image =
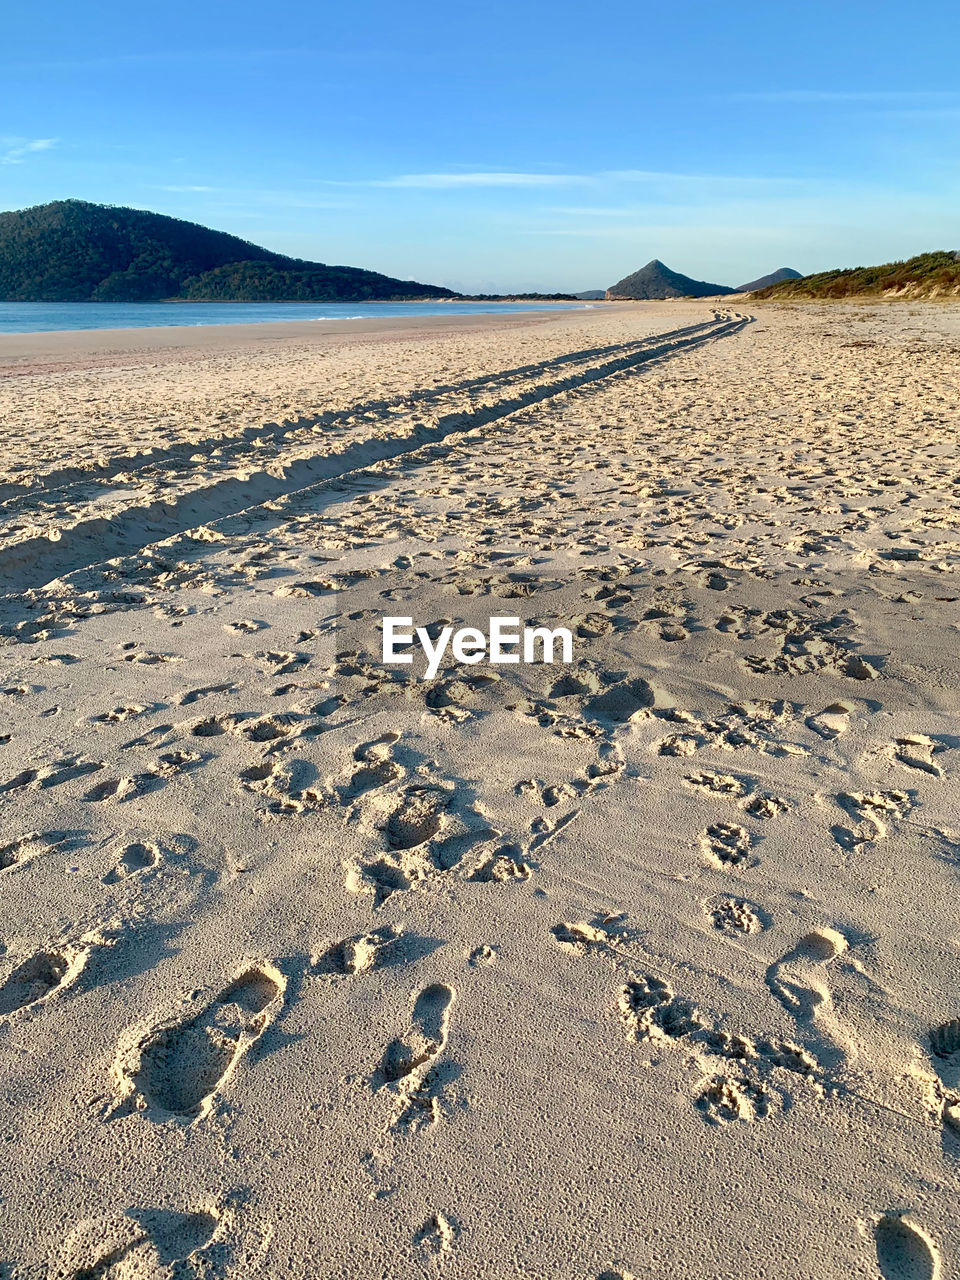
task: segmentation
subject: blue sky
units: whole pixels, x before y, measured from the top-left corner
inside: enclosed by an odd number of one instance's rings
[[[931,248],[960,246],[960,81],[955,4],[889,2],[647,3],[643,0],[490,0],[486,3],[282,0],[275,3],[46,0],[44,5],[5,5],[0,56],[0,208],[15,208],[68,196],[153,209],[216,227],[290,254],[475,290],[604,288],[654,256],[695,277],[734,285],[784,264],[806,271],[900,258]]]

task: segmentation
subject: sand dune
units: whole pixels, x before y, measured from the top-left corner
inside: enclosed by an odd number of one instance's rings
[[[100,359],[83,350],[1,376],[0,609],[0,865],[5,919],[0,960],[0,1066],[8,1140],[0,1187],[7,1224],[0,1259],[17,1279],[284,1276],[624,1280],[648,1276],[946,1278],[956,1265],[960,1095],[960,825],[957,818],[960,307],[758,307],[754,315],[671,302],[361,340],[260,340]],[[377,623],[385,613],[473,626],[498,613],[572,628],[577,646],[569,666],[445,667],[433,681],[380,662]]]

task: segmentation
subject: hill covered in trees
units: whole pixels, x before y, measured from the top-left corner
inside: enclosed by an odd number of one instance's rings
[[[174,299],[201,301],[362,301],[455,297],[454,291],[413,281],[403,281],[369,270],[302,261],[277,254],[229,234],[156,213],[69,199],[0,214],[0,301],[143,301]]]
[[[866,296],[899,296],[917,298],[960,295],[960,252],[942,250],[922,254],[907,260],[874,266],[832,270],[780,282],[759,290],[751,295],[754,299],[808,299],[812,300]]]

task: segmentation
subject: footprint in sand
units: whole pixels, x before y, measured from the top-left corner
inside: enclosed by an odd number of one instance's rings
[[[65,666],[72,665],[81,661],[79,655],[67,653],[59,653],[55,654],[41,654],[31,659],[31,662],[52,664]]]
[[[443,1213],[438,1212],[430,1217],[413,1236],[413,1244],[438,1262],[451,1252],[460,1231],[454,1222]]]
[[[705,910],[709,916],[714,928],[722,932],[751,934],[761,932],[766,926],[763,914],[751,902],[731,897],[718,897],[703,904]]]
[[[877,1261],[883,1280],[938,1280],[941,1274],[939,1253],[934,1244],[922,1229],[899,1215],[883,1215],[874,1227],[874,1237]]]
[[[609,957],[617,955],[617,948],[621,938],[618,930],[607,926],[616,923],[613,917],[601,917],[593,921],[561,922],[550,930],[558,947],[577,956],[596,955]]]
[[[608,786],[625,771],[626,765],[622,752],[616,743],[607,743],[600,746],[596,760],[586,767],[585,781],[579,784],[579,789],[589,791],[603,788]]]
[[[668,736],[659,743],[657,749],[659,756],[686,757],[694,754],[706,741],[701,735],[688,733],[675,733]]]
[[[385,1053],[381,1067],[385,1082],[396,1082],[409,1076],[431,1062],[446,1044],[450,1011],[454,998],[454,990],[442,984],[433,984],[422,990],[415,1002],[411,1018],[411,1030],[406,1036],[392,1041]]]
[[[625,1027],[627,1039],[634,1042],[682,1039],[706,1025],[693,1002],[675,995],[669,983],[655,975],[635,975],[622,987],[618,1000],[618,1010]]]
[[[790,805],[782,798],[771,793],[763,792],[750,797],[743,805],[744,811],[761,820],[767,820],[788,812]]]
[[[930,1043],[933,1054],[942,1060],[948,1060],[960,1054],[960,1019],[953,1019],[931,1030],[930,1037]]]
[[[734,800],[746,797],[753,789],[753,782],[728,774],[721,774],[710,772],[706,773],[685,775],[683,781],[692,788],[708,794],[723,796]]]
[[[389,846],[392,850],[402,850],[414,848],[433,838],[440,831],[444,821],[444,815],[450,804],[450,795],[440,788],[428,786],[410,788],[405,794],[400,804],[387,821],[385,832]]]
[[[588,669],[575,673],[566,673],[553,683],[549,691],[549,699],[555,699],[569,697],[584,697],[601,693],[601,682],[596,672]]]
[[[104,877],[104,883],[112,884],[155,868],[162,858],[158,846],[141,842],[133,842],[125,847],[122,851],[116,867]]]
[[[315,974],[336,977],[355,976],[368,972],[381,965],[396,952],[400,951],[401,932],[391,926],[330,944],[323,952],[312,958],[312,970]]]
[[[348,865],[346,870],[345,887],[349,893],[373,893],[376,907],[382,905],[392,894],[409,890],[427,876],[425,867],[406,867],[400,862],[385,855],[359,865]]]
[[[65,945],[42,949],[15,967],[0,987],[0,1019],[4,1019],[21,1010],[31,1009],[47,1001],[56,994],[61,994],[74,985],[88,961],[94,944],[104,939],[88,937],[78,945]]]
[[[582,794],[570,783],[547,785],[537,780],[520,780],[515,789],[515,794],[523,796],[547,808],[574,801]]]
[[[162,724],[153,727],[137,737],[129,740],[121,745],[120,750],[127,750],[133,748],[146,747],[151,748],[160,746],[165,738],[174,731],[174,726],[170,724]]]
[[[260,620],[238,619],[231,622],[223,624],[223,629],[241,634],[252,634],[267,627],[267,623]]]
[[[722,822],[710,825],[700,837],[701,848],[708,859],[721,868],[742,867],[751,865],[750,850],[754,841],[749,832],[739,825]]]
[[[197,752],[181,749],[160,755],[154,767],[153,772],[162,777],[173,777],[182,773],[189,772],[202,766],[210,757]]]
[[[397,780],[402,774],[402,768],[390,759],[390,747],[399,740],[399,734],[388,732],[375,741],[361,745],[354,752],[354,760],[360,765],[353,773],[349,782],[339,791],[343,801],[351,801],[367,793],[381,788]]]
[[[850,716],[856,711],[855,703],[844,701],[838,701],[829,705],[819,712],[807,718],[806,724],[824,739],[830,740],[835,739],[846,733],[849,728]]]
[[[154,1110],[170,1115],[195,1119],[209,1114],[218,1089],[229,1079],[240,1060],[280,1012],[287,981],[274,966],[265,963],[248,967],[197,1015],[155,1028],[122,1048],[113,1067],[122,1110]]]
[[[244,721],[233,727],[232,731],[241,735],[254,742],[273,742],[294,735],[297,724],[307,718],[291,713],[281,713],[274,715],[267,715]]]
[[[659,1050],[675,1044],[694,1051],[704,1073],[692,1101],[708,1124],[763,1121],[790,1093],[797,1080],[816,1085],[819,1064],[795,1043],[753,1038],[724,1028],[686,997],[676,995],[670,983],[654,974],[633,974],[621,989],[617,1007],[629,1042],[653,1045]],[[782,1071],[795,1078],[789,1086],[784,1082]]]
[[[770,1110],[771,1092],[762,1081],[752,1079],[744,1072],[720,1072],[708,1077],[703,1083],[694,1104],[708,1122],[717,1125],[734,1122],[749,1123],[767,1118]]]
[[[296,674],[309,664],[311,655],[308,653],[292,651],[260,651],[253,656],[267,664],[271,669],[269,673],[272,676],[278,676]]]
[[[945,749],[944,745],[925,735],[917,734],[908,734],[894,740],[893,747],[893,758],[899,763],[914,770],[926,773],[938,778],[943,777],[943,771],[933,760],[933,755]]]
[[[513,881],[524,881],[530,878],[533,868],[523,859],[523,850],[516,844],[508,844],[499,847],[481,860],[467,878],[473,881],[492,883],[507,883]]]
[[[0,792],[17,790],[30,785],[36,789],[48,789],[98,771],[104,767],[104,762],[74,757],[66,757],[47,766],[28,768],[9,781],[0,786]]]
[[[63,841],[67,833],[56,832],[44,833],[33,831],[7,844],[0,847],[0,872],[21,867],[40,854],[47,851]]]
[[[196,737],[210,737],[221,736],[236,728],[238,721],[236,717],[226,716],[212,716],[194,723],[190,730],[191,734]]]
[[[154,708],[145,704],[131,704],[118,706],[108,711],[92,717],[93,722],[109,724],[122,723],[130,719],[135,718]]]
[[[185,692],[178,701],[178,705],[182,706],[189,705],[207,696],[234,691],[237,686],[227,683],[200,687]]]
[[[269,811],[279,816],[303,816],[317,811],[325,805],[326,799],[318,784],[318,770],[309,760],[295,759],[282,762],[275,758],[262,761],[242,771],[239,776],[241,784],[246,790],[261,794],[267,799]]]
[[[439,1060],[447,1044],[451,1011],[456,992],[451,987],[437,983],[424,988],[417,997],[412,1012],[410,1029],[404,1036],[391,1041],[386,1050],[375,1081],[378,1087],[392,1087],[396,1093],[397,1104],[390,1124],[418,1127],[436,1122],[440,1116],[440,1080],[437,1071]]]
[[[910,793],[898,790],[861,793],[841,793],[836,799],[841,808],[858,822],[858,826],[852,830],[838,826],[833,829],[834,838],[841,848],[850,849],[862,844],[875,842],[887,837],[890,824],[902,820],[913,806],[914,800]]]
[[[620,682],[611,686],[602,693],[590,699],[585,705],[584,709],[591,718],[608,721],[617,724],[625,724],[648,715],[656,700],[655,690],[642,677],[637,677],[632,680]]]
[[[67,1238],[51,1271],[51,1280],[136,1280],[184,1275],[213,1274],[210,1261],[204,1258],[205,1250],[214,1245],[221,1249],[236,1223],[236,1213],[229,1208],[217,1207],[184,1211],[162,1208],[129,1208],[123,1213],[81,1221]]]
[[[956,1018],[931,1029],[929,1036],[929,1046],[938,1080],[935,1093],[943,1122],[960,1134],[960,1018]]]
[[[805,1020],[814,1019],[832,1010],[832,1003],[829,990],[821,975],[823,969],[847,949],[847,942],[842,934],[830,927],[806,934],[793,949],[767,969],[766,982],[771,992],[793,1016]]]
[[[392,806],[391,811],[377,821],[377,829],[385,839],[387,849],[382,854],[355,864],[346,864],[346,889],[352,893],[373,892],[378,906],[394,893],[421,885],[436,875],[450,871],[459,861],[463,851],[457,842],[466,830],[459,817],[449,813],[454,798],[452,792],[438,785],[425,784],[407,788],[399,797],[388,794],[380,808],[383,815],[387,804]],[[445,839],[434,839],[446,830]]]
[[[38,776],[38,770],[34,768],[28,768],[23,770],[3,784],[0,784],[0,793],[11,791],[18,790],[35,782]]]
[[[174,662],[184,661],[183,657],[179,655],[155,652],[144,650],[139,650],[134,652],[130,652],[125,655],[123,660],[128,663],[153,666]],[[126,648],[135,648],[135,641],[122,647]]]
[[[150,788],[146,786],[141,787],[141,782],[147,779],[147,775],[143,774],[136,777],[128,776],[108,779],[98,784],[83,796],[84,800],[91,803],[99,803],[109,800],[121,802]]]

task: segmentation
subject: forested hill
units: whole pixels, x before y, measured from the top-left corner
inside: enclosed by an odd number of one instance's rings
[[[403,281],[369,270],[302,261],[277,254],[228,234],[154,212],[68,200],[0,214],[0,301],[145,301],[167,299],[230,301],[352,301],[456,297],[452,290],[411,281]]]
[[[839,269],[783,281],[759,290],[752,295],[755,299],[806,299],[813,300],[865,296],[880,296],[917,298],[960,295],[960,252],[941,250],[919,255],[908,260],[867,267]]]

